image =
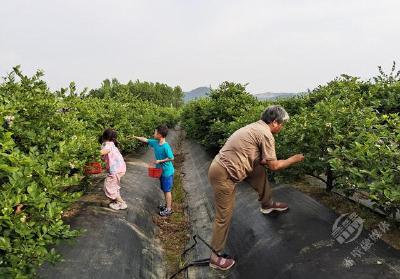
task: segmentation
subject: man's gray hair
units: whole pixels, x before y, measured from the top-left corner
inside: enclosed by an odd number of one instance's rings
[[[267,107],[265,111],[261,114],[261,120],[268,124],[273,123],[271,122],[276,121],[280,124],[289,120],[289,115],[283,107],[278,105],[274,105]]]

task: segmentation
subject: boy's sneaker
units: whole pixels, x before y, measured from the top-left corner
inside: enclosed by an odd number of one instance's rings
[[[263,207],[260,208],[260,211],[264,214],[268,214],[272,212],[273,211],[284,211],[288,209],[288,205],[282,202],[272,202],[269,206]]]
[[[227,270],[231,268],[235,264],[235,260],[233,259],[221,257],[218,257],[216,261],[214,261],[211,257],[209,266],[215,269],[223,270]]]
[[[171,215],[173,213],[172,209],[169,209],[165,208],[165,209],[159,212],[159,215],[163,217],[167,217]]]
[[[117,202],[112,202],[114,203],[110,203],[109,206],[111,208],[115,210],[122,210],[127,208],[127,204],[124,202],[125,203]]]
[[[164,211],[167,207],[166,205],[159,204],[161,205],[157,205],[159,206],[157,207],[160,211]]]

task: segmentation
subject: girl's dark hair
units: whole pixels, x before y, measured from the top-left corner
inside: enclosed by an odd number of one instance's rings
[[[118,148],[119,143],[117,139],[117,132],[114,130],[110,128],[107,128],[103,133],[100,139],[101,139],[101,143],[104,143],[106,141],[110,141],[114,142],[114,143]]]
[[[160,125],[156,127],[157,132],[164,138],[166,138],[168,134],[168,127],[165,125]]]

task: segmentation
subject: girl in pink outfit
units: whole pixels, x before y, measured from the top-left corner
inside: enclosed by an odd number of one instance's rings
[[[106,129],[103,133],[101,139],[102,145],[100,153],[101,153],[103,161],[107,162],[106,163],[106,167],[108,174],[105,179],[103,188],[105,195],[113,201],[109,206],[115,210],[126,209],[127,205],[120,195],[120,183],[121,177],[125,174],[126,170],[126,165],[124,161],[123,157],[118,149],[117,133],[112,129]]]

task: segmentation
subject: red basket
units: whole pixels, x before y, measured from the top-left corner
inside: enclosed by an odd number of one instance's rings
[[[148,175],[151,177],[156,178],[160,178],[162,173],[162,169],[161,168],[157,168],[149,166],[148,169]]]
[[[84,172],[86,175],[91,174],[98,174],[102,172],[102,167],[101,163],[97,162],[89,162],[84,168]]]

